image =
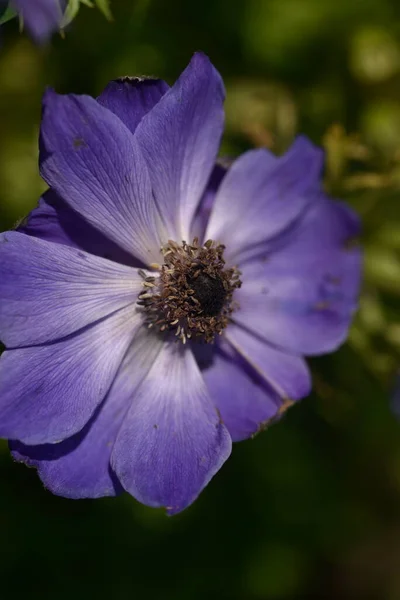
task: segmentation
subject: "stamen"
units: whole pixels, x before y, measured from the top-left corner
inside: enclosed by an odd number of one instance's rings
[[[184,344],[192,337],[201,339],[209,343],[213,341],[216,334],[220,335],[227,325],[236,306],[232,299],[234,290],[241,286],[240,273],[236,267],[226,268],[223,254],[225,247],[209,239],[200,247],[198,238],[194,238],[190,245],[183,241],[181,245],[170,239],[161,250],[164,260],[164,264],[153,263],[150,267],[159,271],[159,276],[149,276],[142,270],[138,271],[144,280],[143,285],[145,289],[138,295],[138,305],[143,307],[149,329],[155,327],[160,331],[171,331]]]

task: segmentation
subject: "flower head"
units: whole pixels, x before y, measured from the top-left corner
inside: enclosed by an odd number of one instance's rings
[[[264,148],[247,152],[226,169],[216,162],[223,125],[224,88],[220,76],[205,56],[197,53],[172,88],[161,80],[126,78],[110,82],[97,100],[86,96],[45,94],[40,144],[41,174],[50,187],[18,232],[5,232],[0,239],[0,337],[7,348],[0,360],[0,435],[10,440],[14,457],[36,467],[44,483],[54,493],[74,498],[114,495],[124,489],[146,505],[166,507],[171,514],[188,507],[229,456],[232,442],[248,438],[282,414],[289,404],[309,394],[311,382],[304,356],[332,351],[344,341],[356,305],[360,276],[360,250],[349,242],[359,233],[359,221],[347,207],[326,197],[321,186],[322,153],[303,136],[279,159]]]
[[[34,39],[39,42],[46,41],[51,35],[55,31],[60,27],[62,16],[62,5],[65,0],[12,0],[11,4],[19,14],[22,20],[24,25]]]

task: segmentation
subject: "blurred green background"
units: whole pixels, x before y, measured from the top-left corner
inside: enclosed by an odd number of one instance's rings
[[[13,20],[1,28],[0,63],[0,230],[10,228],[34,206],[44,186],[37,173],[37,143],[41,94],[48,83],[61,92],[99,93],[107,81],[120,75],[157,74],[172,83],[196,49],[205,50],[222,74],[227,86],[227,127],[222,151],[234,156],[250,146],[267,145],[280,153],[299,130],[327,149],[326,187],[332,194],[347,199],[363,217],[366,254],[364,285],[360,308],[347,344],[336,354],[312,361],[316,392],[289,412],[282,421],[254,439],[234,446],[233,456],[193,506],[174,518],[140,505],[129,496],[93,501],[69,501],[47,493],[33,470],[11,462],[5,442],[0,447],[0,569],[2,597],[25,598],[191,600],[209,598],[251,600],[265,599],[400,600],[400,426],[390,412],[389,397],[400,358],[400,3],[395,0],[205,0],[197,3],[180,0],[112,0],[113,22],[109,24],[99,11],[83,7],[63,39],[56,34],[47,48],[36,48]]]

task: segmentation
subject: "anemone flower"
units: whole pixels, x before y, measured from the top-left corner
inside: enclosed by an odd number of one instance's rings
[[[11,0],[10,4],[18,13],[24,25],[34,40],[38,42],[45,42],[51,35],[55,31],[60,27],[62,17],[61,0]]]
[[[278,158],[266,149],[249,150],[225,169],[216,160],[224,123],[222,79],[205,55],[197,53],[172,87],[157,79],[122,78],[111,82],[97,99],[82,95],[59,95],[50,89],[45,95],[40,141],[40,172],[50,188],[18,230],[3,233],[0,239],[0,336],[6,347],[0,361],[0,436],[9,439],[14,458],[36,467],[45,486],[56,494],[72,498],[110,496],[125,490],[147,506],[164,507],[170,515],[188,507],[229,457],[232,442],[246,439],[277,419],[291,403],[307,395],[312,383],[304,356],[332,352],[345,340],[357,300],[360,277],[360,251],[352,241],[359,231],[359,221],[348,207],[327,197],[321,186],[322,152],[304,137],[299,137],[285,155]]]

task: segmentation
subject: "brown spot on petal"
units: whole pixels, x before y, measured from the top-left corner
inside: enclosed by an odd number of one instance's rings
[[[289,398],[284,398],[280,407],[278,411],[278,415],[281,415],[285,413],[294,403],[294,401]]]
[[[281,418],[294,403],[294,401],[289,398],[283,398],[282,403],[277,412],[274,416],[267,420],[260,423],[257,430],[251,437],[253,438],[263,431],[267,430],[269,427],[279,421]]]
[[[330,303],[326,301],[320,301],[314,305],[314,309],[319,311],[322,310],[326,310],[330,308]]]
[[[87,145],[85,141],[81,138],[77,137],[73,139],[73,145],[75,149],[78,149],[82,147],[87,147]]]
[[[215,409],[217,413],[219,420],[217,424],[216,425],[217,429],[221,424],[222,426],[224,423],[220,410],[216,407],[215,408]]]
[[[341,279],[340,277],[332,276],[333,275],[328,275],[327,278],[327,280],[331,283],[335,285],[340,285],[342,280]]]
[[[343,245],[343,249],[347,251],[349,251],[359,246],[360,245],[360,241],[358,236],[353,236],[344,241]]]

